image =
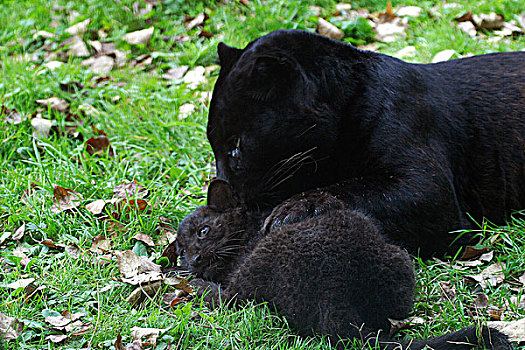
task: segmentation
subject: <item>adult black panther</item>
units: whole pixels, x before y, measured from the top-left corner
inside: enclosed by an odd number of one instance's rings
[[[525,53],[495,53],[435,64],[412,64],[381,54],[359,50],[351,46],[306,32],[292,30],[274,32],[255,40],[242,50],[218,44],[221,69],[211,101],[207,134],[217,161],[217,178],[229,181],[242,202],[252,206],[269,207],[298,192],[322,187],[345,199],[351,209],[363,210],[380,222],[382,232],[411,251],[427,257],[434,253],[454,252],[461,240],[450,246],[455,236],[449,231],[470,227],[469,215],[476,220],[489,219],[500,224],[511,210],[525,208]]]

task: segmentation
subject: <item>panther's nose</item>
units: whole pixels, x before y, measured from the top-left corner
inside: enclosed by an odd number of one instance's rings
[[[200,254],[196,254],[190,259],[190,263],[193,265],[199,264],[201,261],[201,256]]]

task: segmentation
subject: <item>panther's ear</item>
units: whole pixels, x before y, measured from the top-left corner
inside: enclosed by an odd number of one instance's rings
[[[233,66],[235,62],[239,59],[243,52],[243,50],[237,48],[231,47],[227,45],[222,42],[220,42],[217,47],[219,59],[220,66],[224,69],[228,70]]]
[[[215,179],[210,184],[208,188],[207,201],[207,205],[219,211],[226,211],[235,208],[238,204],[234,197],[232,189],[229,183],[223,180]]]

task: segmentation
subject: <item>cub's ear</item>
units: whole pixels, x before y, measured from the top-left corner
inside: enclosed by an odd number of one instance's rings
[[[224,69],[229,70],[240,57],[244,51],[242,49],[238,49],[227,45],[222,42],[220,42],[217,47],[219,59],[220,66]]]
[[[235,208],[238,204],[234,197],[232,189],[229,183],[223,180],[215,179],[210,184],[208,188],[207,199],[207,205],[219,211],[224,211]]]
[[[300,71],[296,62],[291,58],[278,54],[267,54],[257,57],[251,69],[250,75],[254,83],[252,94],[255,99],[263,101],[286,94],[289,89],[290,85],[294,83],[300,76]]]

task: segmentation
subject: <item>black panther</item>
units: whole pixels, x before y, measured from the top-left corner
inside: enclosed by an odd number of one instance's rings
[[[411,64],[386,55],[362,50],[312,33],[293,30],[280,30],[256,39],[241,50],[221,43],[218,48],[221,70],[213,92],[210,108],[207,135],[217,161],[217,177],[230,183],[241,202],[252,208],[270,208],[297,193],[318,188],[332,193],[346,202],[349,210],[361,211],[377,220],[380,232],[396,243],[425,258],[435,254],[454,253],[471,238],[467,233],[459,239],[451,231],[470,227],[486,218],[497,224],[503,223],[511,211],[525,208],[525,52],[488,54],[433,64]]]

